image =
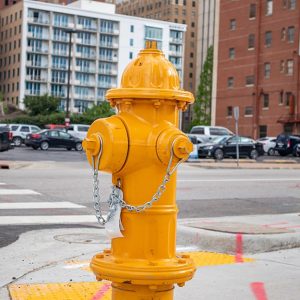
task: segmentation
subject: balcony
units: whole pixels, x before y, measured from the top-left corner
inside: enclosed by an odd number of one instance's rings
[[[28,22],[31,23],[39,24],[44,25],[49,25],[49,23],[50,23],[48,18],[42,18],[42,17],[40,18],[28,17]]]
[[[170,43],[182,44],[183,42],[182,38],[180,38],[170,37]]]
[[[43,82],[47,82],[47,78],[39,76],[37,76],[27,75],[26,78],[26,80],[31,81]]]
[[[101,74],[108,75],[117,75],[117,70],[115,69],[99,69],[99,73]]]
[[[41,94],[40,90],[25,90],[25,95],[34,95],[39,96]]]
[[[180,51],[170,50],[169,53],[170,56],[177,56],[181,57],[182,55],[182,51]]]
[[[31,67],[46,68],[48,68],[48,64],[46,63],[36,62],[32,61],[28,60],[30,61],[26,61],[26,66]]]
[[[296,123],[300,123],[300,113],[296,114],[287,114],[280,116],[280,117],[277,121],[277,123],[285,124],[290,123],[294,124]]]

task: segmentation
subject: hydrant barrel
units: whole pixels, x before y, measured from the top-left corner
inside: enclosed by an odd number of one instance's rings
[[[176,204],[176,166],[183,161],[188,158],[193,146],[186,135],[178,129],[178,119],[179,111],[186,109],[187,105],[194,101],[192,94],[181,89],[178,74],[174,67],[156,47],[156,42],[147,42],[146,48],[140,52],[137,58],[130,62],[123,74],[120,88],[112,89],[107,92],[106,97],[112,106],[117,108],[118,114],[109,118],[96,120],[91,126],[84,142],[84,146],[90,164],[101,149],[104,161],[100,160],[99,169],[111,173],[113,184],[118,185],[123,193],[121,220],[123,226],[122,237],[112,239],[111,248],[92,258],[91,267],[98,280],[105,279],[113,281],[112,300],[138,299],[157,299],[173,299],[173,288],[175,283],[182,287],[186,281],[191,279],[195,271],[194,263],[189,257],[176,254],[176,222],[178,210]]]

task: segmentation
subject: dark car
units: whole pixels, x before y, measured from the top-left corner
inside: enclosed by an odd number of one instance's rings
[[[10,130],[8,126],[0,126],[0,151],[6,151],[13,148],[12,144],[11,146],[13,135],[12,137],[12,132]]]
[[[290,154],[294,154],[295,156],[296,145],[300,143],[300,136],[298,135],[281,134],[277,136],[275,150],[280,154],[278,155],[285,156]]]
[[[211,157],[221,161],[225,157],[237,157],[236,149],[236,145],[238,140],[239,152],[239,157],[248,157],[252,159],[257,159],[257,157],[264,154],[263,145],[257,142],[250,138],[238,136],[224,136],[220,137],[216,137],[209,143],[199,145],[198,152],[199,157]]]
[[[82,144],[81,140],[69,134],[64,131],[55,129],[51,130],[47,129],[36,133],[28,134],[25,140],[25,144],[32,147],[34,149],[48,150],[49,147],[56,148],[65,148],[68,150],[74,149],[78,151],[82,151]]]

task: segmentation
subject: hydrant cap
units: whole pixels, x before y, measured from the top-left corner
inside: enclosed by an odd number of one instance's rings
[[[112,89],[108,90],[106,97],[109,100],[126,98],[153,99],[165,99],[182,101],[190,103],[195,102],[192,93],[180,89],[180,82],[178,74],[173,64],[166,59],[162,51],[158,50],[155,41],[146,41],[146,49],[140,51],[138,57],[130,62],[123,72],[120,88]]]

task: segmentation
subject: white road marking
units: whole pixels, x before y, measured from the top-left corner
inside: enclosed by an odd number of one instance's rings
[[[233,178],[231,179],[179,179],[176,181],[181,182],[251,182],[270,181],[300,181],[300,178],[248,178],[250,179],[242,178]]]
[[[0,185],[6,185],[6,183],[1,183],[0,181]]]
[[[28,189],[0,189],[0,195],[41,195],[41,194],[32,190]]]
[[[14,203],[0,203],[0,209],[39,209],[58,208],[85,208],[85,206],[84,206],[69,202],[16,202]]]
[[[32,225],[49,224],[68,224],[89,223],[97,223],[97,220],[95,216],[91,215],[64,215],[38,216],[34,216],[30,215],[32,216],[4,216],[0,217],[0,225],[19,225],[28,224]]]

